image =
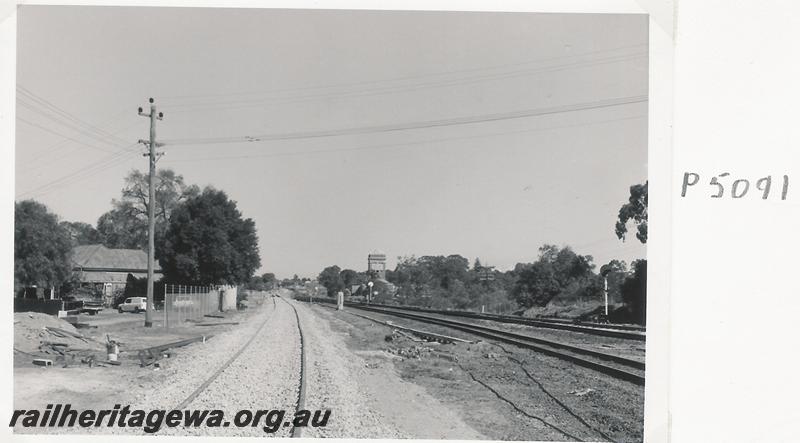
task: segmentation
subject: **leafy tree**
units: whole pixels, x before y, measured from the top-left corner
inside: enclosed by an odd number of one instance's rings
[[[449,289],[452,284],[459,280],[463,281],[468,279],[469,261],[465,258],[459,255],[450,255],[446,257],[442,256],[424,256],[419,259],[419,264],[426,268],[432,279],[433,284],[445,289]]]
[[[63,226],[59,225],[57,216],[49,211],[47,207],[40,203],[33,200],[26,200],[15,204],[15,223],[14,230],[15,234],[14,251],[14,278],[15,294],[26,287],[34,286],[45,287],[58,287],[69,279],[72,267],[70,256],[72,245],[69,233]]]
[[[273,273],[265,273],[260,276],[252,276],[246,286],[247,289],[258,291],[266,291],[274,288],[276,281],[275,277]]]
[[[261,275],[261,281],[271,289],[274,285],[276,281],[276,277],[275,277],[274,273],[265,273]]]
[[[340,274],[343,284],[345,288],[364,283],[368,280],[366,274],[362,274],[350,269],[345,269],[340,272]]]
[[[555,271],[551,263],[543,262],[537,262],[520,270],[518,279],[512,291],[512,294],[517,302],[524,307],[539,306],[545,306],[554,298],[562,292],[563,288],[559,281],[556,278]]]
[[[60,225],[67,233],[69,236],[73,246],[94,244],[101,243],[101,237],[98,231],[91,225],[87,223],[62,221]]]
[[[317,279],[320,284],[325,287],[329,296],[335,296],[337,292],[344,289],[345,285],[341,275],[341,270],[338,266],[334,265],[325,268],[319,275]]]
[[[409,257],[398,257],[398,262],[395,269],[392,273],[387,273],[388,280],[401,288],[401,294],[410,297],[417,294],[421,294],[425,289],[428,283],[431,278],[429,270],[422,266],[416,257],[413,256]]]
[[[397,286],[399,299],[403,303],[432,307],[464,309],[471,308],[479,308],[481,294],[494,291],[498,287],[496,283],[486,284],[478,280],[478,269],[485,269],[480,265],[480,261],[476,260],[477,268],[470,269],[469,260],[459,255],[447,256],[398,257],[398,263],[394,271],[387,273],[387,280]]]
[[[113,209],[102,215],[98,221],[98,231],[105,245],[112,248],[147,249],[149,194],[149,179],[147,174],[134,169],[125,178],[120,199],[112,200]],[[182,176],[169,169],[159,169],[154,180],[155,194],[155,233],[156,243],[160,244],[175,209],[183,202],[198,195],[200,191],[197,186],[185,184]]]
[[[540,254],[539,259],[532,264],[518,264],[515,268],[517,279],[512,289],[512,294],[517,302],[523,307],[545,306],[552,300],[557,297],[565,300],[594,297],[601,291],[597,277],[593,272],[594,266],[592,256],[584,256],[577,254],[569,247],[559,248],[553,245],[543,245],[539,250]]]
[[[630,194],[629,201],[620,208],[617,221],[615,227],[615,231],[618,238],[624,241],[628,230],[627,225],[629,221],[632,221],[637,230],[636,236],[642,244],[647,242],[648,231],[647,224],[648,214],[647,210],[648,202],[648,181],[643,184],[630,186]]]
[[[641,185],[630,186],[630,194],[629,201],[620,208],[618,220],[615,227],[616,236],[624,241],[628,222],[632,220],[637,229],[636,237],[643,243],[647,243],[648,230],[647,226],[648,181]],[[634,321],[645,324],[646,318],[646,304],[647,290],[646,286],[647,272],[647,260],[638,260],[630,264],[634,274],[626,277],[620,286],[620,294]]]
[[[148,245],[148,227],[147,220],[141,220],[132,204],[127,203],[117,205],[116,207],[100,216],[97,222],[97,230],[101,240],[104,245],[110,248],[119,249],[137,249],[146,250]]]
[[[207,187],[202,193],[185,201],[174,209],[164,236],[162,249],[156,251],[166,280],[188,284],[235,284],[246,283],[260,265],[258,242],[255,225],[252,219],[243,219],[234,201],[229,200],[226,193]]]
[[[647,260],[637,260],[632,263],[633,275],[626,278],[621,288],[622,296],[625,303],[634,321],[642,325],[646,324],[647,266]]]

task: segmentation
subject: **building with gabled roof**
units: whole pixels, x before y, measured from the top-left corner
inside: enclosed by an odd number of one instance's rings
[[[101,244],[75,246],[72,251],[73,270],[77,275],[82,287],[92,287],[103,295],[104,304],[111,305],[116,294],[124,292],[128,283],[134,279],[147,278],[147,253],[141,250],[133,249],[111,249]],[[154,271],[156,280],[161,277],[162,271],[156,261]]]

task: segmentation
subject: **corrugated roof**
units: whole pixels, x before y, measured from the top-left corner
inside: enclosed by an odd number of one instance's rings
[[[129,271],[134,270],[143,270],[145,273],[147,269],[147,255],[143,250],[129,249],[110,249],[101,244],[83,245],[73,248],[72,255],[74,267],[84,269],[99,269],[108,270],[117,269]],[[157,261],[155,265],[156,270],[161,271]]]

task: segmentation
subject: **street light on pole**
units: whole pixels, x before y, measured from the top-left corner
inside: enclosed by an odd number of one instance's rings
[[[370,303],[372,298],[372,290],[374,283],[371,281],[367,283],[367,284],[369,288],[369,294],[367,299],[367,303]]]

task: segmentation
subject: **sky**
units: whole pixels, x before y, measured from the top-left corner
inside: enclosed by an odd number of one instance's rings
[[[20,6],[18,17],[16,164],[16,200],[34,199],[45,204],[63,220],[93,223],[119,198],[124,176],[131,170],[148,168],[143,146],[135,142],[149,137],[149,120],[136,114],[151,96],[165,118],[157,123],[157,139],[165,144],[157,167],[174,169],[187,183],[223,189],[245,215],[256,222],[263,272],[314,277],[327,265],[365,271],[367,254],[375,249],[386,253],[392,269],[398,256],[458,254],[504,270],[536,259],[541,244],[569,245],[578,253],[592,255],[598,266],[612,259],[645,259],[646,249],[632,234],[622,243],[613,232],[618,210],[627,201],[630,186],[647,181],[647,19],[645,15],[112,7]]]

